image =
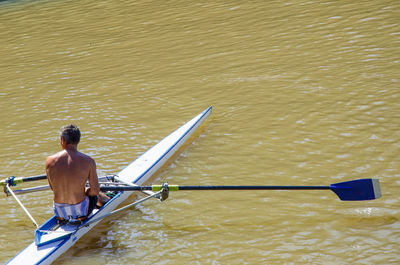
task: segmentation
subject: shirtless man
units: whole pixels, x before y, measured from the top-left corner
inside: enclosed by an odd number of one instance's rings
[[[99,189],[98,177],[96,171],[96,163],[91,157],[82,153],[77,150],[77,146],[80,140],[81,133],[76,125],[65,125],[60,130],[60,143],[63,150],[55,154],[48,157],[45,162],[45,166],[49,184],[53,192],[54,208],[54,212],[58,220],[81,221],[85,219],[91,212],[96,204],[100,188]],[[86,188],[86,181],[89,181],[90,188]],[[102,196],[103,203],[106,196]]]

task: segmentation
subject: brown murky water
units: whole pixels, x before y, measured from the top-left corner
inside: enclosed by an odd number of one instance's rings
[[[152,201],[103,221],[58,260],[59,264],[399,264],[399,214],[400,93],[399,89],[400,35],[400,1],[332,1],[323,3],[296,1],[71,1],[6,1],[0,3],[0,129],[0,178],[44,174],[43,165],[46,156],[59,150],[57,135],[60,125],[73,122],[79,125],[83,133],[80,149],[96,159],[100,176],[116,173],[158,141],[208,106],[214,105],[213,114],[199,136],[155,182],[188,185],[325,185],[358,178],[380,178],[383,196],[378,200],[365,202],[342,202],[331,191],[180,192],[171,194],[169,200],[163,203]],[[1,196],[0,201],[0,261],[5,263],[33,240],[33,226],[12,198]],[[51,216],[51,191],[22,195],[21,199],[40,224]]]

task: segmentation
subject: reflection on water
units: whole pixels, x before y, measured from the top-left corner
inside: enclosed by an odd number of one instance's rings
[[[325,185],[357,178],[380,178],[383,196],[380,200],[365,202],[342,202],[330,191],[183,192],[172,193],[165,203],[149,202],[101,223],[58,260],[58,264],[151,264],[155,263],[180,264],[277,264],[286,263],[303,264],[398,263],[399,214],[398,210],[399,144],[399,46],[398,3],[381,1],[354,3],[243,2],[116,1],[7,1],[0,4],[0,111],[3,115],[0,124],[0,155],[1,177],[38,175],[44,173],[44,157],[59,150],[58,129],[65,123],[78,123],[83,133],[80,149],[96,158],[99,175],[114,174],[184,122],[208,106],[213,104],[214,110],[209,122],[194,141],[159,177],[172,184],[191,185]],[[0,261],[8,260],[33,240],[33,229],[22,211],[11,198],[2,197],[0,245],[4,248]],[[20,196],[39,223],[51,216],[51,191]]]

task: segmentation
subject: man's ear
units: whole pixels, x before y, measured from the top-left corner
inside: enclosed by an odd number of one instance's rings
[[[62,137],[60,137],[60,143],[63,149],[65,149],[66,146],[66,142],[64,138]]]

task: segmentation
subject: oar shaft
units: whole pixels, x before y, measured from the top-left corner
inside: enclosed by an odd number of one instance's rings
[[[332,184],[329,186],[188,186],[170,185],[166,184],[162,185],[128,187],[116,186],[102,186],[101,191],[113,191],[136,190],[142,191],[146,190],[157,191],[161,190],[164,186],[168,188],[169,191],[188,190],[330,190],[336,193],[341,200],[349,201],[362,200],[372,200],[381,197],[380,185],[378,179],[360,179],[356,180],[348,181]]]
[[[20,183],[33,181],[47,179],[47,176],[45,175],[37,175],[39,176],[21,177],[11,177],[0,181],[0,186],[4,185],[8,183],[11,186],[15,186],[15,185]]]
[[[47,175],[40,175],[36,176],[33,176],[20,178],[24,181],[21,182],[27,182],[39,180],[47,179]]]
[[[114,176],[114,179],[130,187],[139,187],[139,186],[135,184],[118,177],[119,176]],[[152,189],[151,188],[149,189],[131,189],[134,190],[139,190],[141,191],[145,194],[151,196],[149,195],[153,195]]]
[[[184,186],[172,185],[168,185],[170,191],[179,190],[323,190],[330,189],[330,187],[328,186]],[[153,186],[153,190],[159,188],[158,186],[154,185]]]
[[[331,189],[330,186],[186,186],[172,185],[168,185],[169,191],[188,190],[327,190]],[[124,187],[120,186],[101,186],[101,191],[114,191],[133,190],[140,191],[147,190],[158,191],[162,189],[163,185],[154,185],[152,186],[135,186],[137,187],[127,186]]]

